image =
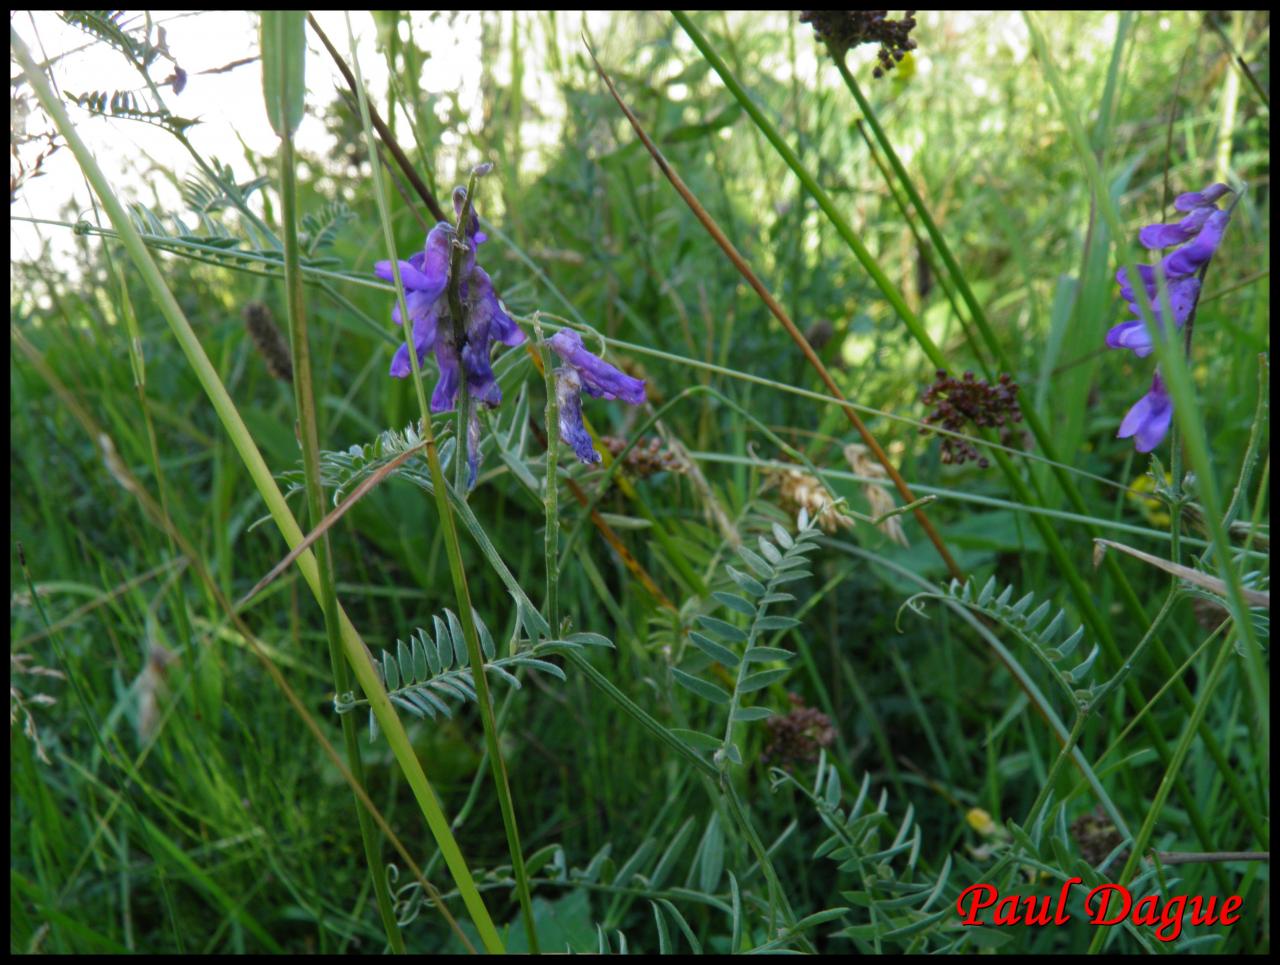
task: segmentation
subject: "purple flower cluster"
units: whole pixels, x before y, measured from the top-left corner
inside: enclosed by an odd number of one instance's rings
[[[479,229],[479,219],[472,208],[463,230],[465,250],[459,266],[462,319],[455,325],[449,295],[451,261],[458,231],[446,221],[439,222],[427,236],[424,249],[398,262],[419,368],[432,353],[441,371],[429,404],[433,414],[455,409],[459,390],[464,378],[470,398],[493,409],[502,398],[489,358],[494,341],[510,346],[522,344],[527,337],[502,308],[489,275],[476,263],[476,250],[488,238]],[[547,341],[566,364],[554,371],[561,433],[583,463],[601,462],[585,428],[581,404],[581,391],[598,398],[619,399],[635,405],[645,402],[645,381],[629,376],[585,349],[578,333],[564,329]],[[476,408],[470,410],[467,428],[469,486],[474,485],[478,467],[480,424]],[[400,345],[390,365],[390,376],[405,379],[412,371],[408,345]],[[394,281],[392,262],[382,260],[374,265],[375,274],[384,280]],[[453,193],[454,208],[460,220],[468,191],[459,186]],[[391,313],[395,324],[404,324],[398,303]]]
[[[490,349],[495,340],[511,347],[525,342],[525,335],[502,308],[489,275],[476,262],[476,247],[487,240],[473,210],[465,231],[467,250],[461,263],[459,292],[463,311],[461,346],[457,342],[448,295],[449,269],[456,229],[446,222],[440,222],[428,233],[423,250],[398,263],[405,294],[405,303],[413,324],[413,341],[420,367],[433,351],[441,373],[431,398],[432,413],[454,410],[461,381],[465,377],[471,399],[495,408],[502,399],[490,362]],[[390,373],[395,378],[406,378],[412,371],[407,345],[400,346],[391,362]],[[386,280],[393,280],[391,261],[375,263],[375,275]],[[467,191],[460,186],[453,195],[454,208],[460,215]],[[396,325],[403,322],[398,304],[391,314]]]
[[[1144,227],[1139,233],[1139,241],[1147,249],[1177,248],[1155,265],[1138,265],[1138,276],[1151,306],[1156,324],[1163,329],[1165,321],[1159,293],[1159,279],[1163,278],[1175,327],[1181,329],[1195,309],[1201,290],[1200,272],[1208,263],[1222,240],[1231,212],[1218,209],[1216,202],[1232,191],[1227,185],[1216,183],[1201,191],[1179,195],[1174,202],[1175,209],[1185,214],[1184,219],[1172,224],[1155,224]],[[1119,438],[1134,437],[1137,452],[1150,452],[1164,439],[1171,422],[1173,407],[1165,385],[1157,368],[1150,389],[1127,413],[1117,434]],[[1142,319],[1134,286],[1126,269],[1121,267],[1116,276],[1128,308],[1139,317],[1119,323],[1107,333],[1106,344],[1113,349],[1130,349],[1140,358],[1150,355],[1154,348],[1153,340]]]
[[[585,389],[590,396],[610,400],[619,399],[633,405],[642,404],[646,400],[645,381],[627,375],[584,348],[581,337],[573,331],[564,328],[546,342],[566,364],[555,372],[560,434],[584,464],[600,462],[602,457],[594,448],[584,425],[581,404],[581,392]]]

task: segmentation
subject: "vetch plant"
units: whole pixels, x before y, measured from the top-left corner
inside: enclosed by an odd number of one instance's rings
[[[1137,272],[1157,330],[1164,331],[1165,305],[1178,331],[1190,325],[1201,291],[1204,273],[1223,236],[1232,211],[1219,209],[1216,202],[1233,191],[1225,184],[1216,183],[1198,192],[1183,193],[1174,200],[1175,209],[1187,215],[1177,223],[1148,225],[1139,232],[1139,243],[1151,250],[1178,247],[1156,265],[1137,265]],[[1172,419],[1173,403],[1157,368],[1149,391],[1126,413],[1116,437],[1134,439],[1137,452],[1151,452],[1164,439]],[[1129,308],[1137,317],[1112,327],[1105,338],[1109,348],[1132,350],[1139,359],[1149,356],[1154,349],[1153,332],[1144,319],[1138,295],[1125,267],[1118,269],[1116,277]]]

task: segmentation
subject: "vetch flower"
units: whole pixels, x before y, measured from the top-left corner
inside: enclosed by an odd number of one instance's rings
[[[413,324],[412,337],[420,367],[428,355],[434,352],[441,374],[431,397],[431,412],[438,413],[455,409],[459,387],[464,376],[470,397],[493,408],[502,400],[489,358],[494,340],[509,346],[521,345],[526,336],[502,308],[490,277],[476,262],[476,247],[488,239],[479,229],[479,219],[472,207],[464,232],[467,249],[458,268],[461,280],[458,288],[463,314],[461,325],[455,325],[449,300],[449,274],[456,231],[453,225],[440,221],[428,234],[423,250],[398,263],[405,294],[405,304]],[[407,377],[412,371],[407,345],[401,345],[394,355],[389,374],[397,378]],[[379,261],[373,271],[380,279],[393,280],[391,261]],[[466,188],[457,188],[452,199],[459,216],[466,199]],[[398,304],[392,311],[392,321],[399,325],[403,322]]]
[[[569,444],[582,463],[599,463],[602,458],[592,445],[592,440],[584,425],[580,394],[583,386],[577,372],[572,369],[559,369],[556,373],[556,392],[560,437]]]
[[[1139,241],[1144,247],[1155,250],[1177,248],[1155,265],[1137,265],[1138,282],[1144,289],[1157,327],[1164,330],[1165,310],[1160,298],[1161,282],[1166,291],[1175,329],[1184,327],[1194,311],[1200,295],[1203,271],[1221,243],[1231,212],[1218,209],[1216,201],[1233,192],[1226,184],[1215,183],[1198,192],[1183,193],[1174,200],[1174,208],[1186,216],[1176,223],[1147,225],[1139,231]],[[1173,404],[1157,368],[1149,391],[1133,405],[1123,419],[1116,437],[1135,439],[1135,448],[1142,453],[1150,452],[1164,439],[1172,422]],[[1131,349],[1140,359],[1154,352],[1153,336],[1141,316],[1134,281],[1123,266],[1117,273],[1121,294],[1136,317],[1110,328],[1105,341],[1110,348]]]
[[[580,377],[582,385],[591,396],[611,400],[620,399],[634,405],[642,404],[645,400],[644,381],[627,375],[584,348],[580,335],[571,330],[563,329],[550,338],[547,343]]]
[[[564,328],[546,342],[567,364],[555,370],[556,397],[559,415],[558,419],[561,437],[572,447],[579,460],[585,463],[598,463],[602,457],[594,448],[584,424],[581,405],[581,392],[585,389],[590,396],[612,400],[620,399],[634,405],[642,404],[646,399],[644,381],[627,375],[587,350],[576,332]]]
[[[1139,233],[1139,241],[1144,247],[1155,250],[1181,246],[1155,266],[1138,265],[1138,273],[1158,326],[1164,326],[1163,310],[1159,295],[1158,276],[1164,278],[1176,328],[1181,328],[1190,316],[1200,296],[1201,280],[1196,275],[1212,256],[1221,242],[1230,214],[1216,207],[1216,201],[1232,191],[1226,184],[1213,184],[1202,191],[1182,194],[1175,199],[1174,208],[1187,216],[1177,223],[1147,225]],[[1121,295],[1137,318],[1121,322],[1107,332],[1106,343],[1111,348],[1129,348],[1139,357],[1145,357],[1153,352],[1153,341],[1142,320],[1138,300],[1126,269],[1121,267],[1116,276],[1121,288]]]
[[[1136,450],[1143,453],[1150,452],[1163,440],[1170,426],[1173,409],[1172,401],[1157,368],[1150,390],[1132,406],[1124,418],[1117,433],[1118,438],[1134,437]]]

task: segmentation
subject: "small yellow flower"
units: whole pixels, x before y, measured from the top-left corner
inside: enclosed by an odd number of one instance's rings
[[[1171,521],[1166,504],[1157,497],[1144,495],[1155,491],[1156,483],[1152,474],[1146,473],[1132,483],[1125,497],[1135,503],[1147,521],[1153,526],[1159,528],[1167,528]],[[1165,486],[1171,485],[1172,479],[1170,473],[1164,473]]]
[[[984,837],[989,837],[996,833],[997,827],[990,814],[982,808],[971,808],[966,815],[966,821],[975,831]]]

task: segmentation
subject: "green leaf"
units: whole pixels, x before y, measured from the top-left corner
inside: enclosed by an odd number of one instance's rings
[[[441,670],[449,670],[453,665],[454,648],[444,621],[437,615],[433,615],[433,623],[435,631],[436,649]]]
[[[739,613],[749,616],[754,616],[757,608],[743,597],[735,594],[720,591],[716,591],[711,594],[714,599],[733,610]]]
[[[1101,650],[1097,644],[1081,664],[1069,672],[1068,676],[1072,683],[1079,683],[1088,673]]]
[[[268,118],[275,133],[282,138],[290,137],[301,122],[305,107],[305,10],[268,10],[261,13],[260,44],[263,72],[263,88]]]
[[[733,715],[734,720],[740,722],[751,722],[765,719],[773,715],[774,711],[766,707],[758,706],[756,707],[741,707],[736,710]]]
[[[782,616],[766,616],[760,618],[756,623],[756,627],[761,630],[785,630],[793,628],[800,625],[801,621],[792,617]]]
[[[726,566],[726,571],[730,577],[740,588],[753,596],[760,597],[765,594],[766,588],[761,584],[750,576],[738,570],[731,566]]]
[[[696,621],[706,630],[732,642],[744,642],[748,639],[746,632],[727,622],[716,618],[705,616],[699,616]]]
[[[550,674],[561,680],[567,680],[564,672],[558,665],[529,656],[518,656],[510,659],[510,663],[524,666]]]
[[[473,620],[476,627],[483,656],[485,660],[490,661],[495,660],[496,650],[494,641],[488,629],[474,608],[472,608]]]
[[[1084,636],[1084,627],[1081,626],[1069,637],[1060,644],[1057,648],[1060,654],[1064,657],[1071,655]]]
[[[418,628],[412,638],[413,680],[423,680],[431,675],[427,653],[425,635],[422,629]]]
[[[775,585],[807,578],[811,575],[809,571],[805,569],[794,569],[777,575],[772,581]]]
[[[1030,632],[1034,632],[1038,626],[1042,623],[1045,617],[1051,609],[1051,605],[1049,601],[1045,601],[1025,619],[1025,623],[1026,629]]]
[[[395,705],[417,717],[422,717],[426,716],[423,710],[414,704],[411,700],[407,699],[407,695],[392,694],[389,697],[390,702]]]
[[[397,665],[402,679],[408,683],[415,680],[413,655],[409,647],[402,640],[397,640]]]
[[[591,632],[577,632],[569,635],[566,640],[570,642],[588,646],[593,646],[613,648],[614,644],[606,637],[600,634]]]
[[[793,653],[785,649],[761,646],[749,648],[744,654],[743,659],[749,662],[762,662],[774,660],[789,660],[795,657]]]
[[[659,955],[671,955],[672,947],[668,927],[663,914],[659,906],[651,900],[650,902],[658,933]]]
[[[782,554],[769,541],[760,536],[758,543],[762,554],[767,561],[776,566],[782,562],[783,558]]]
[[[748,676],[741,683],[738,689],[740,693],[749,693],[766,687],[790,673],[789,667],[763,671]]]
[[[500,677],[508,684],[516,689],[522,689],[519,679],[505,669],[497,663],[487,664],[485,669],[488,674]]]
[[[730,695],[718,686],[695,676],[682,671],[677,668],[671,668],[675,681],[688,690],[717,704],[726,705],[730,702]]]
[[[677,728],[672,728],[670,732],[696,750],[709,751],[717,751],[721,745],[721,738],[693,730]]]
[[[768,594],[760,599],[760,605],[766,605],[781,602],[793,602],[796,598],[793,594],[782,592],[777,592]]]
[[[708,821],[707,829],[699,853],[699,888],[704,894],[715,893],[723,872],[725,853],[725,843],[723,831],[720,826],[718,813],[713,811]]]
[[[448,623],[449,630],[453,643],[456,665],[460,667],[470,666],[465,637],[459,620],[452,610],[445,608],[444,612]]]
[[[766,580],[772,579],[774,573],[773,567],[768,564],[763,558],[744,546],[738,548],[738,552],[740,556],[757,575]]]
[[[441,665],[438,651],[432,638],[425,630],[420,628],[415,639],[415,648],[420,646],[425,658],[427,666],[427,672],[419,674],[419,679],[424,679],[429,676],[434,676],[440,673],[443,669]]]
[[[382,661],[384,680],[387,690],[391,691],[398,690],[400,683],[400,677],[397,663],[390,653],[384,651],[382,655]]]
[[[810,914],[796,922],[793,931],[798,932],[840,918],[848,913],[850,909],[843,907],[834,907]]]
[[[695,934],[683,916],[671,901],[661,897],[658,902],[673,919],[684,935],[695,955],[702,955],[702,948]]]
[[[731,669],[736,669],[740,662],[738,655],[726,647],[695,631],[690,631],[690,640],[696,647],[712,659]]]

